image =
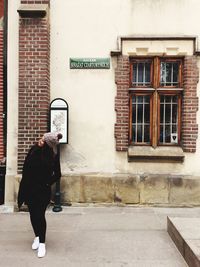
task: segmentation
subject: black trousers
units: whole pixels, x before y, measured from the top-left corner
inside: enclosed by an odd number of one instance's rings
[[[39,238],[40,243],[45,243],[46,231],[47,224],[46,223],[45,212],[47,207],[49,203],[49,201],[30,201],[27,203],[29,210],[30,216],[30,220],[36,237],[37,235]]]

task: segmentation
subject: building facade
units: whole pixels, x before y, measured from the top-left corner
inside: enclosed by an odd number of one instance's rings
[[[200,167],[198,163],[200,158],[199,135],[199,45],[200,31],[198,25],[200,6],[197,0],[172,1],[124,0],[99,1],[95,0],[76,1],[70,0],[18,0],[14,1],[8,0],[8,25],[7,134],[5,204],[15,203],[23,161],[28,149],[39,137],[49,129],[49,109],[51,101],[57,98],[62,98],[68,103],[69,113],[68,144],[61,144],[61,165],[62,169],[61,190],[62,202],[95,203],[151,204],[168,205],[200,205]]]

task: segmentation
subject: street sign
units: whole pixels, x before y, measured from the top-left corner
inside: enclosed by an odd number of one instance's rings
[[[110,58],[70,58],[70,69],[110,69]]]

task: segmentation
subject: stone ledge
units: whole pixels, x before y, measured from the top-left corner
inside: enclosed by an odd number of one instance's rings
[[[17,11],[21,17],[27,18],[36,17],[34,18],[44,17],[46,16],[48,8],[48,5],[46,4],[37,4],[33,5],[27,4],[29,5],[21,5],[18,9]]]
[[[190,267],[199,267],[200,265],[200,218],[177,218],[167,217],[167,231],[182,255],[189,266]]]
[[[141,205],[178,207],[200,206],[200,177],[194,176],[178,176],[167,174],[157,175],[159,174],[148,174],[140,175],[124,173],[110,174],[112,173],[83,173],[81,174],[65,174],[61,179],[61,200],[63,204],[68,203],[100,203]],[[19,175],[15,177],[15,200],[17,195],[20,178]]]
[[[164,147],[160,146],[154,149],[153,147],[147,146],[129,146],[128,151],[128,157],[129,161],[133,161],[137,160],[144,161],[144,160],[153,161],[155,162],[155,160],[171,162],[183,162],[184,158],[184,154],[182,149],[181,147],[173,146]]]
[[[180,35],[172,36],[151,35],[147,36],[139,35],[132,35],[128,36],[118,36],[118,46],[117,50],[111,51],[111,56],[117,56],[121,54],[126,55],[133,56],[138,55],[142,56],[153,55],[163,55],[163,54],[172,56],[177,55],[181,56],[186,55],[192,55],[197,52],[196,41],[197,37],[195,36]],[[141,52],[141,48],[145,48],[142,50]]]

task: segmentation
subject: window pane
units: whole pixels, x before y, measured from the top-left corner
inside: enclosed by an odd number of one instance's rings
[[[150,96],[146,95],[148,96],[143,96],[145,104],[149,104],[150,100]]]
[[[167,103],[171,103],[172,99],[172,96],[164,96],[164,101]]]
[[[178,116],[177,111],[177,104],[173,104],[172,107],[172,123],[177,123],[177,114]]]
[[[172,129],[172,133],[177,133],[177,124],[173,124]]]
[[[178,143],[177,139],[178,119],[178,98],[177,94],[176,96],[163,95],[159,98],[163,101],[161,102],[160,100],[160,143]]]
[[[176,95],[172,97],[172,101],[173,103],[177,103],[178,99],[178,96]]]
[[[138,113],[137,121],[138,123],[142,123],[143,119],[143,104],[138,104],[137,108],[138,106],[137,115]]]
[[[150,71],[151,73],[150,69],[150,65],[151,67],[150,63],[145,63],[145,82],[149,84],[150,84]]]
[[[135,129],[136,128],[134,123],[132,126],[132,141],[135,142],[136,142]]]
[[[170,143],[171,142],[171,138],[170,125],[165,125],[165,143]]]
[[[139,103],[143,103],[143,98],[145,97],[141,96],[137,96],[137,102]]]
[[[150,108],[149,104],[145,104],[144,109],[144,121],[145,123],[149,123],[150,121]]]
[[[136,104],[133,104],[132,107],[132,122],[135,123],[136,123]]]
[[[179,82],[179,67],[180,63],[178,62],[161,62],[160,69],[160,82],[162,86],[178,86]]]
[[[163,119],[164,113],[164,104],[161,104],[160,107],[160,123],[163,123],[164,121],[164,117]]]
[[[160,129],[160,143],[163,143],[164,142],[163,137],[163,132],[164,134],[163,127],[161,124]]]
[[[179,64],[178,63],[174,63],[173,66],[173,85],[175,85],[179,82],[178,78],[179,68]]]
[[[160,97],[160,103],[164,103],[164,96],[162,94]]]
[[[142,62],[134,62],[133,65],[133,71],[132,82],[133,86],[150,86],[151,80],[150,74],[151,72],[151,63],[149,62],[144,62],[140,61]]]
[[[165,107],[165,123],[170,123],[171,119],[171,105],[170,104],[166,104]]]
[[[160,81],[163,86],[166,82],[166,77],[165,66],[164,62],[161,62],[160,71]]]
[[[144,128],[144,142],[149,143],[150,141],[150,126],[149,125],[145,125]]]
[[[143,82],[143,78],[144,64],[143,63],[139,63],[138,66],[138,80],[139,84],[142,84]]]
[[[142,125],[137,125],[137,142],[142,142]]]
[[[133,64],[133,84],[137,84],[137,64]]]
[[[171,77],[172,73],[172,64],[170,63],[165,63],[165,67],[166,77],[166,86],[167,84],[170,85],[171,83],[171,79],[172,75]]]
[[[150,96],[144,96],[134,96],[135,102],[134,104],[132,101],[132,141],[135,142],[140,143],[149,142],[150,140]]]

